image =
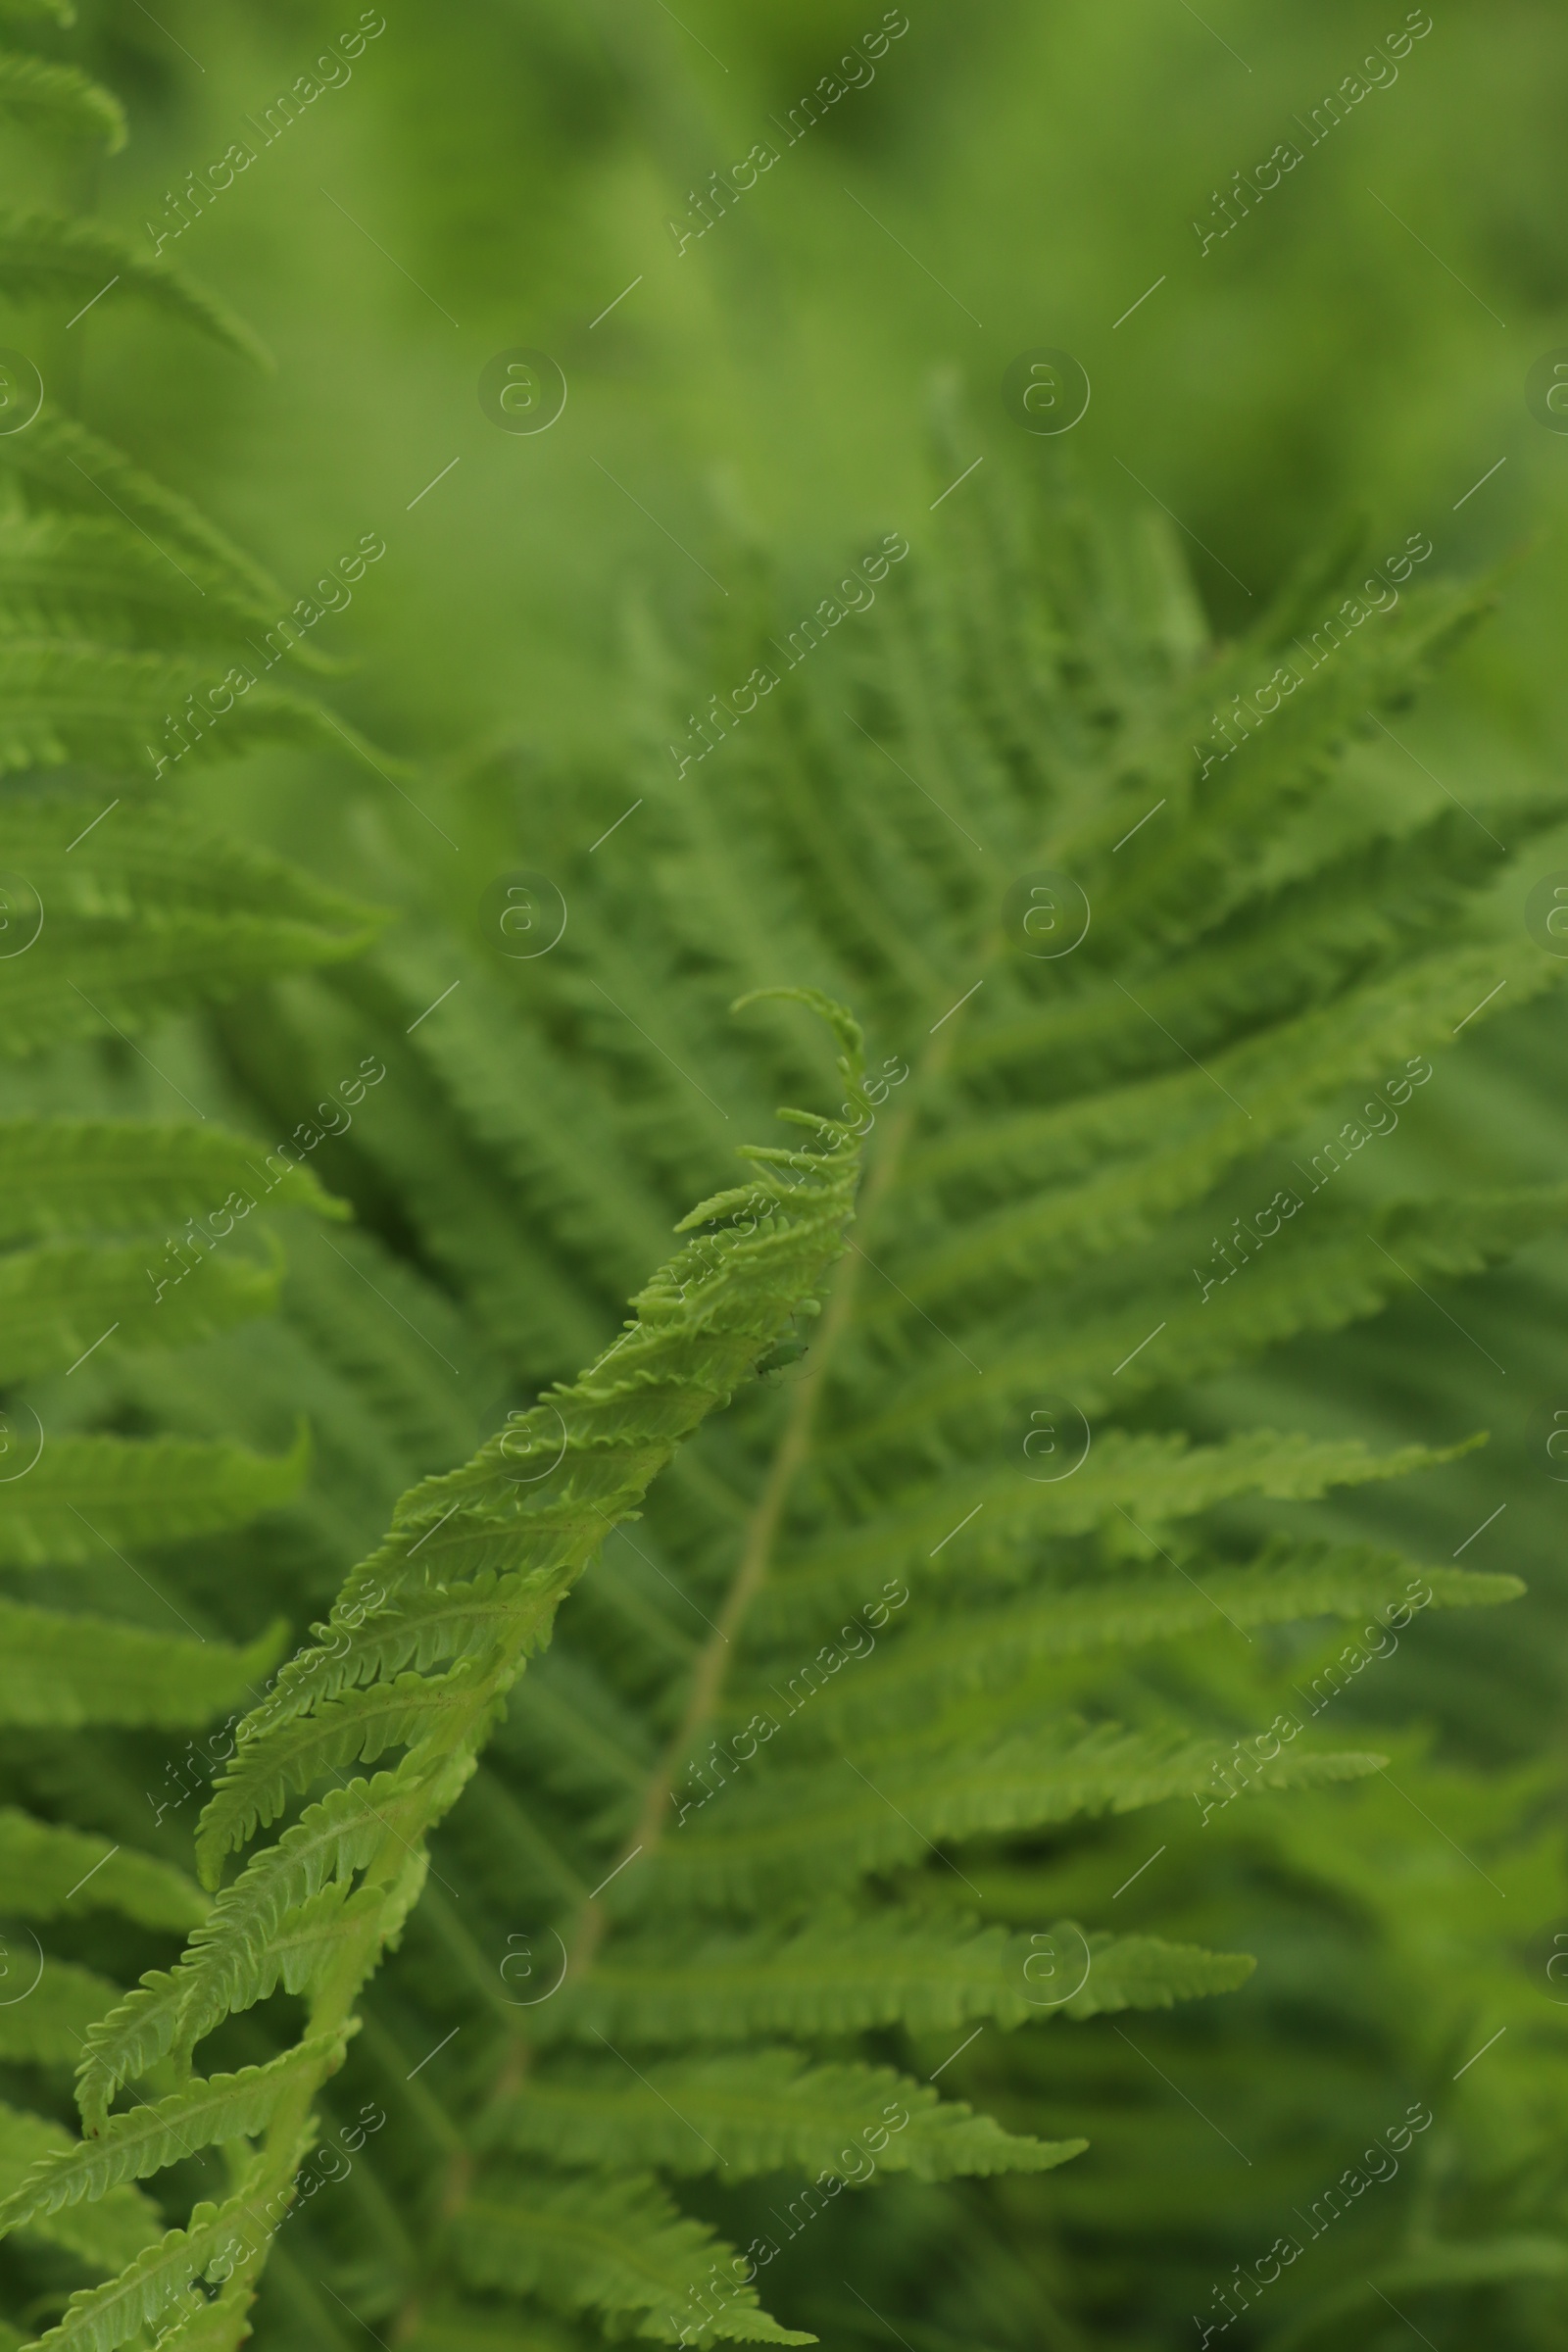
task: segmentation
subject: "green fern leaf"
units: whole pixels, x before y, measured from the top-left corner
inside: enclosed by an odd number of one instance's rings
[[[98,1617],[61,1612],[0,1601],[0,1724],[68,1729],[90,1723],[180,1729],[202,1727],[220,1709],[237,1706],[267,1675],[284,1647],[285,1627],[279,1622],[247,1647],[233,1647],[220,1642],[157,1635]]]
[[[988,2117],[888,2069],[856,2064],[813,2066],[797,2050],[765,2049],[740,2056],[654,2063],[636,2074],[619,2064],[560,2070],[532,2080],[490,2119],[497,2143],[533,2158],[605,2169],[659,2166],[683,2176],[724,2169],[734,2178],[779,2170],[828,2173],[863,2182],[874,2170],[911,2172],[921,2180],[1050,2169],[1082,2149],[1084,2141],[1047,2143],[1009,2135]]]
[[[108,2191],[87,2213],[72,2209],[34,2214],[26,2225],[30,2234],[67,2249],[99,2273],[115,2273],[132,2261],[160,2231],[160,2217],[151,2200],[136,2188],[125,2186]],[[0,2105],[0,2198],[9,2204],[22,2178],[71,2148],[70,2135],[58,2125],[14,2107]]]
[[[181,272],[153,261],[126,239],[88,222],[70,220],[47,212],[0,212],[0,290],[12,301],[24,302],[61,295],[74,308],[100,295],[139,296],[270,371],[273,364],[264,345],[234,313]]]
[[[570,2314],[593,2310],[654,2341],[675,2343],[699,2324],[719,2340],[803,2344],[817,2338],[781,2328],[761,2310],[755,2291],[734,2277],[735,2255],[707,2226],[681,2216],[650,2177],[580,2182],[519,2172],[513,2180],[487,2179],[483,2194],[470,2200],[457,2228],[458,2264],[471,2284],[537,2294],[552,2308]]]
[[[156,2104],[143,2103],[127,2115],[112,2118],[97,2136],[49,2152],[0,2203],[0,2235],[64,2207],[98,2198],[122,2182],[147,2177],[216,2142],[258,2134],[271,2119],[279,2103],[303,2076],[334,2071],[341,2060],[344,2036],[307,2038],[272,2062],[192,2082]]]
[[[106,1024],[138,1030],[155,1016],[231,993],[286,969],[351,956],[375,930],[377,915],[263,853],[207,835],[173,812],[138,812],[134,825],[119,829],[103,804],[46,802],[15,808],[8,813],[7,854],[37,905],[34,942],[0,964],[0,1036],[12,1054],[68,1038],[101,1035]]]
[[[309,1436],[303,1427],[288,1453],[266,1457],[235,1446],[93,1437],[47,1439],[33,1468],[0,1489],[0,1565],[16,1568],[82,1564],[123,1544],[171,1542],[244,1524],[266,1510],[278,1508],[298,1493],[310,1461]]]
[[[265,1193],[271,1206],[304,1208],[337,1220],[350,1215],[347,1206],[324,1192],[308,1165],[284,1161],[269,1173],[252,1142],[214,1127],[141,1122],[13,1118],[0,1123],[0,1240],[11,1242],[34,1238],[176,1227],[183,1221],[227,1214],[227,1229],[250,1211],[229,1204]]]
[[[12,1806],[0,1807],[0,1863],[7,1909],[22,1918],[54,1918],[74,1901],[79,1910],[112,1909],[147,1928],[185,1930],[198,1925],[206,1909],[199,1892],[184,1875],[170,1865],[114,1844],[104,1838],[31,1819]]]
[[[74,69],[14,54],[0,54],[0,120],[8,120],[27,129],[99,143],[112,155],[124,145],[126,132],[122,108],[111,93]]]

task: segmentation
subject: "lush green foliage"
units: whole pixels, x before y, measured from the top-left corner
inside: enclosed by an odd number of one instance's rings
[[[1531,779],[1486,829],[1395,790],[1367,799],[1362,740],[1410,700],[1483,601],[1437,578],[1357,624],[1223,760],[1212,729],[1356,583],[1350,557],[1305,570],[1237,643],[1215,644],[1158,518],[1118,534],[1072,496],[955,507],[941,559],[896,557],[806,658],[745,535],[710,550],[733,591],[701,640],[630,620],[616,844],[583,821],[582,779],[483,762],[447,796],[498,874],[528,841],[530,920],[563,893],[565,934],[532,959],[390,797],[363,817],[352,899],[194,815],[190,770],[269,737],[396,768],[311,697],[254,682],[216,722],[168,731],[289,602],[220,532],[54,409],[0,446],[8,922],[45,926],[0,972],[17,1113],[1,1130],[8,1454],[43,1453],[0,1493],[0,1563],[29,1580],[3,1607],[6,1910],[48,1929],[35,1991],[1,2009],[0,2280],[17,2344],[338,2342],[364,2331],[430,2347],[703,2339],[1165,2345],[1253,2300],[1252,2340],[1381,2342],[1409,2296],[1445,2342],[1551,2343],[1564,2268],[1561,2028],[1524,1936],[1566,1908],[1547,1771],[1488,1772],[1376,1722],[1354,1682],[1426,1611],[1507,1601],[1519,1586],[1367,1540],[1378,1489],[1459,1459],[1473,1412],[1372,1446],[1343,1408],[1287,1437],[1191,1388],[1498,1262],[1562,1222],[1560,1184],[1358,1194],[1346,1165],[1451,1065],[1452,1041],[1558,977],[1517,925],[1521,849],[1564,816],[1564,792]],[[69,308],[126,254],[100,232],[34,214],[3,230],[5,282]],[[74,72],[15,63],[0,107],[66,137],[120,135],[116,102]],[[838,1030],[844,1099],[796,1151],[751,1146],[778,1101],[822,1100],[815,1011]],[[250,333],[183,277],[135,265],[122,288],[246,354]],[[1331,2224],[1323,2199],[1376,2133],[1397,2152]],[[147,1069],[228,1123],[150,1116]],[[1070,873],[1094,918],[1069,955],[1036,956],[1073,906]],[[1298,2256],[1260,2289],[1261,2258],[1304,2207]],[[149,562],[144,533],[176,551],[200,609]],[[1511,1941],[1472,1892],[1478,1877],[1525,1915]]]

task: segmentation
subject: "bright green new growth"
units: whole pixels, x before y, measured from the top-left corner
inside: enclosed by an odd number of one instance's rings
[[[752,1183],[705,1201],[684,1222],[702,1230],[637,1297],[634,1320],[582,1377],[513,1419],[464,1470],[427,1482],[404,1499],[390,1537],[351,1583],[318,1646],[289,1661],[270,1697],[241,1724],[234,1759],[208,1807],[198,1843],[214,1880],[225,1852],[327,1774],[340,1783],[251,1862],[199,1929],[174,1975],[155,1974],[88,2035],[79,2092],[88,2137],[76,2151],[51,2152],[0,2207],[2,2231],[163,2168],[194,2146],[267,2132],[233,2211],[238,2241],[220,2297],[243,2321],[264,2240],[246,2226],[288,2188],[317,2086],[339,2065],[361,1984],[398,1933],[424,1874],[423,1840],[459,1795],[511,1683],[549,1635],[561,1602],[613,1526],[634,1513],[658,1468],[757,1366],[798,1315],[814,1312],[853,1211],[860,1151],[853,1126],[802,1112],[786,1112],[821,1149],[747,1148]],[[266,2068],[195,2083],[156,2104],[110,2117],[109,2101],[172,2049],[182,2061],[227,2016],[266,1996],[279,1977],[310,1997],[311,2034],[296,2051]],[[428,1635],[430,1596],[446,1610],[435,1653],[462,1657],[446,1674],[402,1675],[382,1699],[380,1685],[322,1701],[319,1679],[329,1662],[381,1656],[376,1645]],[[78,2296],[50,2342],[118,2342],[104,2315],[122,2308],[119,2283]],[[830,1020],[841,1043],[840,1074],[853,1105],[864,1108],[859,1034],[847,1014],[812,993],[792,991]],[[681,2224],[661,2267],[647,2274],[679,2300],[708,2237]],[[395,1771],[342,1785],[338,1766],[373,1759],[390,1745],[407,1750]],[[746,2299],[729,2332],[791,2341]],[[622,2278],[587,2293],[607,2310],[639,2307],[637,2285]],[[472,1624],[462,1613],[475,1572],[484,1608]],[[972,2151],[984,2171],[994,2143],[982,2132]]]
[[[655,2341],[803,2340],[762,2309],[776,2256],[873,2172],[929,2218],[956,2180],[1038,2181],[1084,2148],[1069,2091],[1062,2138],[983,2112],[967,2045],[1077,2062],[1093,2021],[1235,1990],[1249,1958],[1103,1926],[1103,1900],[1058,1884],[1103,1823],[1174,1797],[1205,1804],[1376,1772],[1364,1746],[1243,1747],[1252,1721],[1137,1666],[1228,1621],[1238,1631],[1505,1600],[1519,1586],[1349,1544],[1247,1538],[1225,1513],[1345,1491],[1445,1462],[1457,1448],[1245,1433],[1195,1443],[1158,1420],[1170,1385],[1373,1312],[1411,1284],[1491,1265],[1563,1219],[1562,1189],[1352,1207],[1333,1184],[1211,1297],[1191,1278],[1253,1200],[1257,1156],[1356,1087],[1450,1043],[1456,1025],[1561,973],[1481,908],[1503,853],[1451,810],[1303,833],[1368,713],[1402,703],[1479,601],[1446,585],[1412,591],[1322,666],[1236,759],[1195,775],[1192,741],[1317,612],[1326,572],[1233,649],[1213,648],[1171,553],[1050,509],[1035,543],[982,525],[943,593],[908,566],[714,760],[670,759],[692,671],[643,638],[646,857],[628,880],[577,858],[569,938],[520,988],[410,859],[403,894],[422,919],[383,948],[376,914],[160,802],[178,716],[289,604],[249,557],[118,452],[50,411],[0,443],[0,766],[36,772],[8,806],[9,854],[47,914],[35,946],[0,964],[5,1048],[38,1053],[283,984],[221,1028],[266,1118],[270,1051],[309,1100],[372,1040],[394,1077],[355,1149],[522,1396],[589,1361],[450,1473],[391,1326],[351,1338],[330,1266],[295,1310],[322,1366],[406,1424],[415,1484],[313,1640],[251,1710],[204,1813],[197,1854],[216,1904],[171,1860],[14,1806],[0,1813],[13,1913],[51,1927],[102,1910],[189,1946],[128,1992],[51,1948],[35,1998],[0,2013],[0,2057],[78,2073],[84,2138],[18,2106],[0,2112],[0,2218],[94,2276],[41,2339],[62,2351],[232,2352],[277,2229],[316,2254],[326,2239],[297,2186],[328,2078],[365,2057],[415,2115],[358,2162],[355,2297],[401,2344],[577,2347],[627,2329]],[[276,1204],[338,1213],[305,1170],[207,1127],[28,1119],[0,1129],[7,1379],[66,1374],[83,1348],[135,1347],[158,1404],[179,1397],[180,1348],[272,1307],[277,1254],[229,1234],[162,1296],[171,1237],[260,1182]],[[0,1498],[0,1565],[49,1572],[330,1502],[302,1493],[307,1454],[95,1427],[60,1434]],[[197,1728],[256,1695],[278,1642],[229,1644],[5,1602],[0,1722],[37,1732]],[[806,1120],[812,1150],[751,1152],[751,1182],[707,1199],[612,1348],[602,1338],[682,1204],[719,1180],[733,1135],[812,1079],[792,997],[828,1011],[846,1051],[844,1118]],[[0,285],[78,302],[125,254],[99,231],[36,220],[0,226]],[[204,761],[266,740],[364,751],[318,704],[260,681],[179,755]],[[1006,887],[1044,865],[1070,870],[1095,903],[1091,936],[1061,963],[1031,962],[1001,913]],[[251,339],[208,298],[137,258],[120,286],[245,350]],[[791,2220],[744,2253],[679,2199],[724,2195],[762,2233],[769,2174]],[[68,82],[11,71],[70,136],[112,115]],[[1094,1418],[1093,1446],[1072,1477],[1036,1480],[1064,1435],[1063,1398]],[[124,782],[116,805],[34,789],[67,761]],[[867,1081],[842,999],[904,1052]],[[135,2187],[205,2147],[227,2180],[191,2209],[189,2174]],[[462,2013],[465,2061],[446,2080],[420,2056]],[[1507,812],[1523,843],[1563,808],[1544,790]],[[139,525],[203,592],[177,604]],[[732,673],[771,658],[760,600]],[[345,1416],[324,1378],[311,1399],[326,1442]],[[724,1007],[742,990],[768,1000],[739,1037]],[[867,1137],[861,1219],[835,1273]]]

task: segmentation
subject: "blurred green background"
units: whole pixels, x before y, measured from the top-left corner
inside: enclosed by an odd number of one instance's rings
[[[157,339],[107,302],[56,341],[77,413],[229,526],[300,596],[367,531],[388,551],[311,641],[353,665],[332,696],[373,739],[415,765],[407,790],[458,848],[345,757],[258,757],[192,781],[192,798],[350,890],[382,893],[365,804],[465,919],[496,870],[584,848],[631,800],[627,618],[643,604],[697,650],[755,540],[782,572],[784,610],[805,609],[888,528],[925,545],[949,480],[928,454],[933,394],[956,394],[961,463],[1075,473],[1112,510],[1158,502],[1177,522],[1216,626],[1240,627],[1301,554],[1362,516],[1378,554],[1424,530],[1441,570],[1499,569],[1500,612],[1400,731],[1404,752],[1357,753],[1348,791],[1444,788],[1474,809],[1562,753],[1568,437],[1542,428],[1524,398],[1530,367],[1568,338],[1568,46],[1559,13],[1524,0],[1409,12],[1431,27],[1317,145],[1299,125],[1407,17],[1398,0],[1289,10],[1275,0],[906,6],[907,31],[703,237],[676,248],[696,191],[745,157],[883,16],[877,0],[473,0],[462,10],[384,1],[385,27],[167,251],[248,317],[278,358],[270,379],[174,330]],[[1492,1430],[1493,1445],[1428,1479],[1313,1515],[1315,1529],[1384,1530],[1442,1564],[1503,1505],[1463,1564],[1524,1574],[1531,1598],[1481,1622],[1428,1623],[1352,1712],[1435,1727],[1455,1752],[1493,1764],[1562,1756],[1566,1490],[1542,1479],[1525,1443],[1562,1363],[1568,1249],[1551,1243],[1437,1307],[1417,1298],[1350,1335],[1283,1349],[1264,1370],[1179,1401],[1189,1427],[1260,1419],[1392,1443]],[[103,74],[129,102],[133,136],[91,192],[100,216],[135,234],[294,83],[359,13],[277,1],[248,10],[121,2],[87,10]],[[1549,1002],[1464,1044],[1399,1135],[1348,1180],[1368,1192],[1559,1177],[1568,1152],[1564,1011]],[[1313,1920],[1285,1936],[1243,1899],[1225,1933],[1265,1957],[1255,1995],[1171,2028],[1161,2050],[1220,2049],[1239,2085],[1320,1959]],[[1039,345],[1073,352],[1094,385],[1083,421],[1062,439],[1022,435],[999,397],[1006,364]],[[498,431],[476,397],[485,364],[519,345],[551,353],[569,385],[560,420],[536,436]],[[1201,2125],[1176,2112],[1163,2149],[1172,2206],[1140,2212],[1156,2273],[1183,2236],[1182,2187],[1214,2162]],[[1194,224],[1284,139],[1307,149],[1284,182],[1205,253]],[[1101,2226],[1091,2166],[1060,2192],[1090,2242]],[[1170,1887],[1150,1880],[1151,1923],[1181,1933]],[[693,650],[691,702],[724,680]],[[1335,1842],[1338,1794],[1301,1816]],[[1216,2171],[1213,2210],[1238,2193]]]

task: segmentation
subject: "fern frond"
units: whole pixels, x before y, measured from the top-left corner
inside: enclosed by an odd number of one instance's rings
[[[16,1568],[83,1564],[110,1546],[169,1542],[238,1526],[288,1501],[299,1490],[311,1458],[308,1433],[303,1427],[288,1453],[270,1457],[224,1443],[198,1444],[167,1439],[136,1441],[104,1436],[47,1439],[32,1470],[0,1486],[0,1565]]]
[[[119,827],[102,803],[50,801],[12,808],[7,817],[8,855],[36,897],[38,925],[33,944],[0,964],[0,1042],[13,1054],[71,1038],[101,1034],[106,1022],[137,1031],[156,1016],[224,996],[285,970],[352,956],[379,926],[375,913],[260,851],[207,834],[172,811],[138,811],[134,825]]]
[[[168,1262],[150,1243],[106,1247],[61,1244],[0,1255],[0,1380],[11,1384],[44,1372],[67,1369],[113,1332],[120,1347],[137,1348],[180,1347],[270,1310],[276,1302],[282,1256],[274,1244],[265,1264],[246,1251],[213,1252],[185,1277],[168,1272]]]
[[[611,2323],[633,2324],[639,2336],[673,2344],[698,2324],[718,2340],[805,2344],[816,2337],[780,2327],[763,2312],[754,2288],[736,2278],[736,2269],[756,2275],[708,2226],[683,2216],[650,2176],[580,2181],[519,2171],[510,2178],[487,2179],[484,2192],[469,2201],[456,2229],[458,2267],[471,2284],[538,2295],[550,2308],[569,2314],[595,2310]]]
[[[227,1216],[227,1228],[212,1237],[220,1240],[250,1208],[229,1206],[236,1198],[255,1206],[257,1193],[265,1193],[272,1206],[306,1208],[338,1220],[350,1215],[346,1204],[326,1194],[307,1164],[285,1161],[265,1172],[262,1154],[251,1141],[211,1126],[157,1124],[149,1122],[12,1118],[0,1124],[0,1241],[172,1227],[189,1219]]]
[[[540,2039],[662,2045],[757,2040],[768,2036],[832,2037],[902,2024],[910,2034],[928,2034],[991,2020],[1009,2029],[1051,2013],[1027,1970],[1039,1947],[1030,1936],[963,1920],[936,1921],[889,1911],[867,1918],[829,1904],[793,1936],[769,1930],[708,1936],[700,1942],[642,1935],[610,1948],[584,1984],[570,1984],[538,2012]],[[1251,1971],[1250,1959],[1168,1945],[1145,1952],[1146,1938],[1100,1938],[1091,1975],[1124,1989],[1129,2005],[1166,2005],[1170,1998],[1232,1988]]]
[[[286,1629],[280,1622],[251,1644],[236,1648],[220,1642],[157,1635],[102,1618],[36,1608],[7,1600],[0,1603],[0,1724],[65,1729],[89,1724],[198,1729],[224,1707],[235,1708],[266,1676],[283,1649]]]
[[[152,2200],[129,2185],[110,2190],[87,2214],[72,2208],[36,2214],[27,2222],[28,2232],[73,2253],[98,2273],[115,2273],[131,2263],[159,2231],[160,2218]],[[19,2179],[71,2147],[70,2135],[58,2125],[24,2110],[0,2104],[0,2196],[9,2202]]]
[[[101,527],[115,512],[161,546],[173,548],[209,595],[218,587],[225,601],[277,615],[290,610],[292,601],[277,580],[183,497],[164,486],[120,451],[74,418],[45,409],[24,434],[0,437],[0,464],[11,472],[32,512],[81,516]]]
[[[172,266],[151,261],[137,244],[96,225],[42,211],[0,211],[0,292],[20,303],[60,295],[74,307],[103,293],[117,300],[132,295],[147,301],[270,371],[273,364],[264,345],[229,308]]]
[[[113,94],[75,69],[11,53],[0,53],[0,118],[31,130],[101,144],[108,153],[117,153],[125,143],[124,112]]]
[[[660,2166],[682,2176],[725,2169],[734,2179],[776,2170],[833,2173],[852,2181],[868,2178],[867,2150],[880,2170],[911,2172],[922,2180],[1050,2169],[1082,2149],[1083,2141],[1046,2143],[1009,2134],[988,2118],[890,2069],[858,2064],[812,2066],[800,2051],[776,2047],[737,2056],[654,2062],[637,2074],[614,2062],[541,2074],[489,2119],[497,2143],[530,2157],[594,2168]]]
[[[106,1838],[36,1821],[13,1807],[0,1807],[0,1860],[7,1909],[22,1917],[49,1919],[58,1916],[74,1900],[82,1910],[107,1907],[146,1927],[183,1930],[197,1926],[205,1910],[199,1891],[183,1874],[168,1864],[109,1842]]]
[[[199,764],[238,757],[262,744],[279,743],[338,753],[346,746],[366,767],[386,766],[360,733],[313,700],[256,676],[241,659],[223,670],[189,654],[143,652],[78,638],[0,638],[0,774],[86,762],[155,784],[168,765],[190,755]]]
[[[1013,1737],[992,1746],[973,1734],[960,1744],[950,1736],[934,1753],[924,1738],[906,1746],[885,1740],[829,1762],[758,1774],[751,1785],[730,1789],[706,1818],[700,1809],[664,1846],[654,1867],[660,1898],[719,1909],[756,1911],[798,1889],[849,1887],[864,1877],[913,1865],[942,1842],[1020,1833],[1087,1814],[1123,1813],[1195,1792],[1209,1777],[1222,1751],[1178,1730],[1128,1731],[1112,1723],[1093,1727],[1061,1714],[1046,1732]],[[1310,1757],[1293,1754],[1262,1768],[1259,1778],[1269,1787],[1306,1786],[1374,1772],[1388,1759],[1364,1753]]]
[[[0,2201],[0,2235],[67,2206],[97,2199],[122,2182],[147,2177],[216,2142],[258,2134],[270,2123],[281,2099],[303,2074],[315,2081],[340,2064],[346,2038],[341,2032],[333,2036],[308,2037],[273,2061],[189,2083],[172,2095],[111,2119],[96,2136],[45,2155],[23,2181]]]

